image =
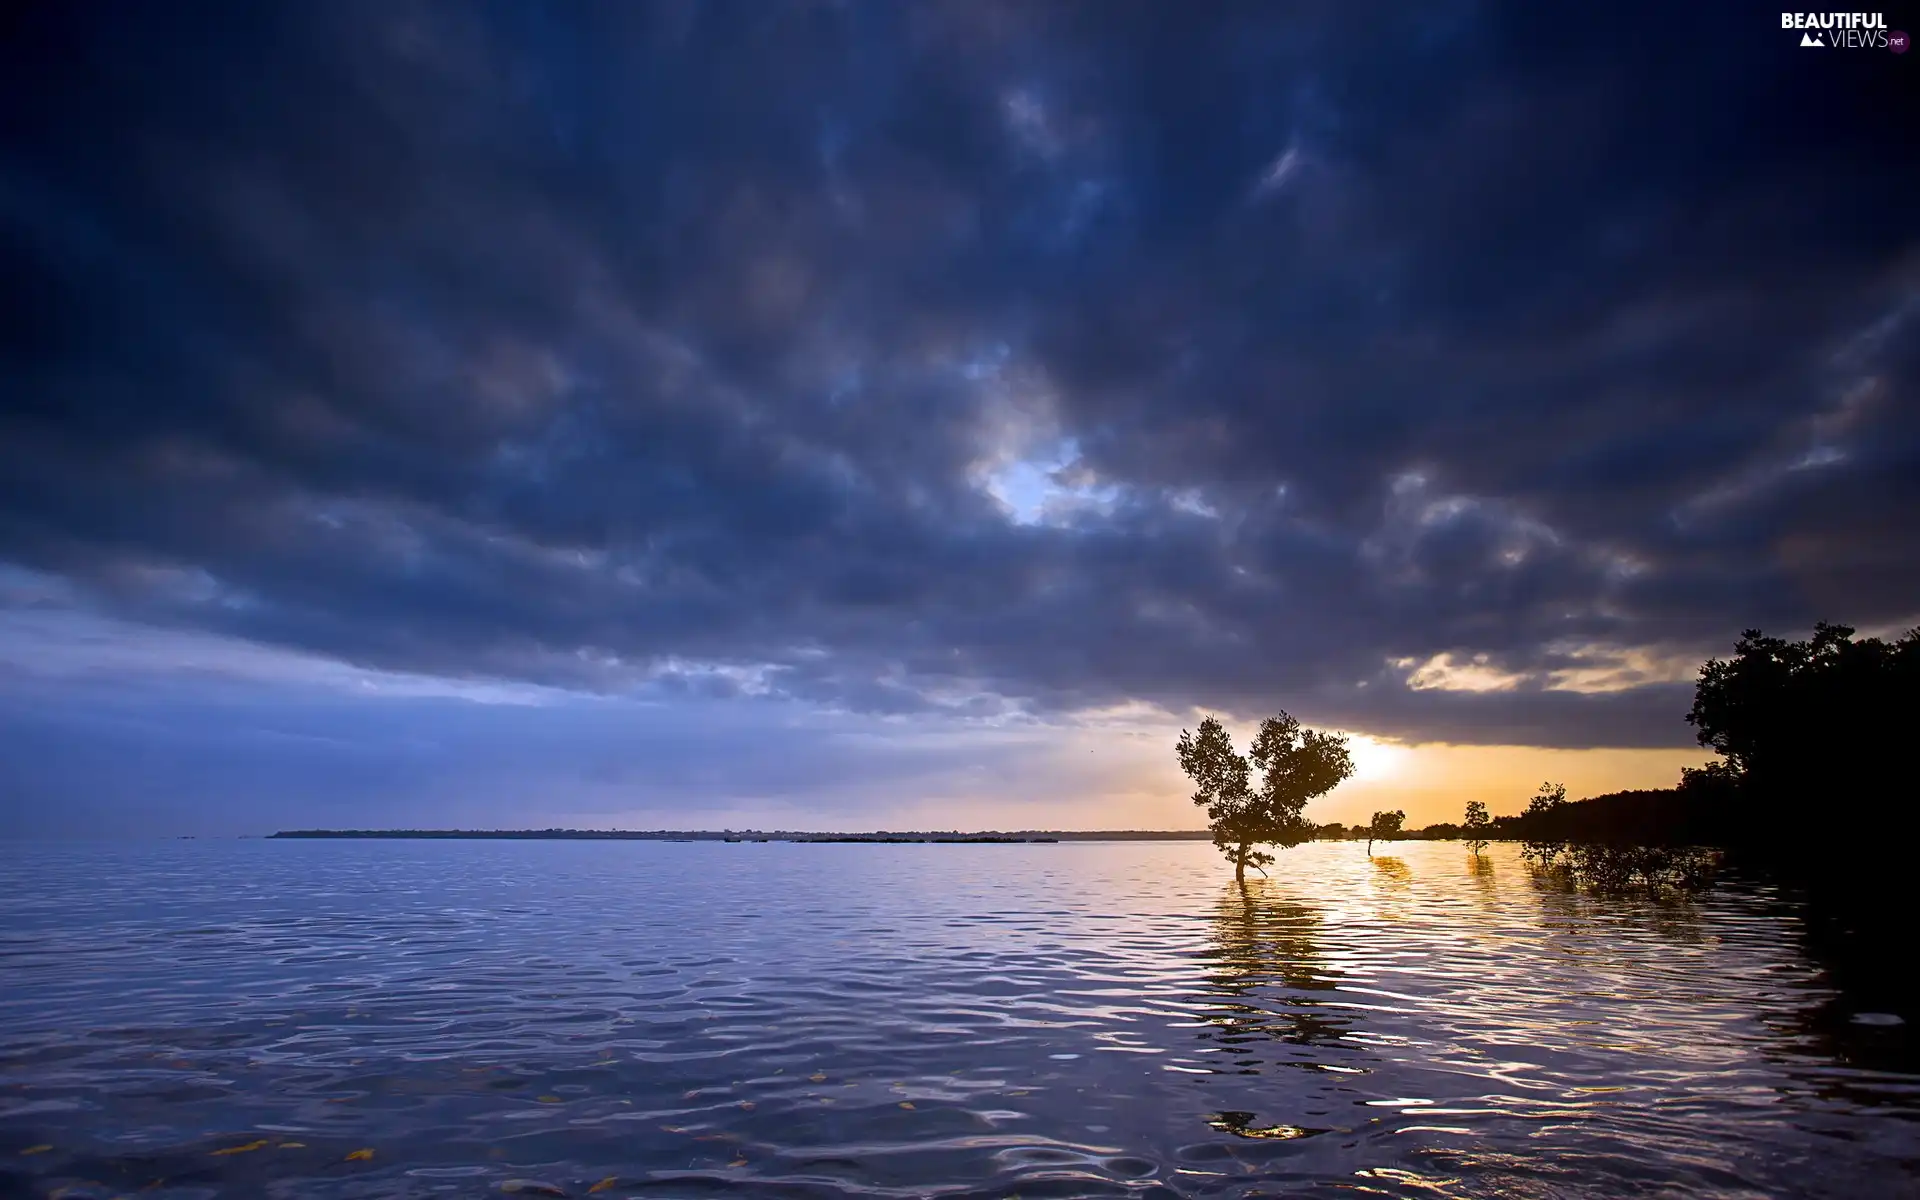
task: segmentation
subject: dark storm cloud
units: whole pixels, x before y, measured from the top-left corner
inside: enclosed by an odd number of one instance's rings
[[[1762,13],[1613,9],[1570,26],[1541,7],[968,4],[39,6],[6,43],[0,209],[5,409],[0,446],[0,558],[69,581],[79,604],[405,671],[622,690],[644,679],[709,695],[768,692],[876,712],[1072,711],[1130,700],[1253,711],[1284,703],[1320,719],[1412,738],[1575,746],[1684,744],[1685,689],[1657,670],[1631,691],[1568,690],[1580,671],[1722,650],[1741,627],[1902,621],[1920,608],[1920,429],[1913,402],[1920,301],[1920,146],[1899,112],[1914,63],[1859,51],[1808,57]],[[1507,689],[1466,691],[1469,666]]]

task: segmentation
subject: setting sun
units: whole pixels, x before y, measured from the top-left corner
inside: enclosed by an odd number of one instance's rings
[[[1412,752],[1412,748],[1400,743],[1383,741],[1361,734],[1350,734],[1348,738],[1348,747],[1356,769],[1350,779],[1354,782],[1373,782],[1394,778],[1402,772]]]

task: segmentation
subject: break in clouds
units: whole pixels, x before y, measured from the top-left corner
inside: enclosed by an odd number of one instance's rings
[[[1113,709],[1271,711],[1395,738],[1552,746],[1681,746],[1692,669],[1747,627],[1897,626],[1920,613],[1920,421],[1913,402],[1920,317],[1920,146],[1898,111],[1914,65],[1891,56],[1804,56],[1767,16],[1669,7],[1578,22],[1540,6],[963,3],[43,5],[13,19],[0,86],[8,129],[0,165],[0,547],[15,660],[31,661],[40,625],[93,621],[116,637],[207,638],[400,676],[671,701],[753,696],[851,715],[1070,721]]]

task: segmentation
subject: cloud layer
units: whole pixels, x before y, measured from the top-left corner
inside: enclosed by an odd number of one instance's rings
[[[51,611],[228,639],[405,676],[977,722],[1062,719],[1123,704],[1252,713],[1283,705],[1313,720],[1409,740],[1568,746],[1682,746],[1689,669],[1747,627],[1901,623],[1920,613],[1919,145],[1897,112],[1914,64],[1886,54],[1805,55],[1761,15],[1659,6],[1571,29],[1539,7],[962,3],[36,6],[2,53],[0,185],[0,543],[14,623]]]

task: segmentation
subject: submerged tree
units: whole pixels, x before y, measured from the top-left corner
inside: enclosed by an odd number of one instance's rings
[[[1316,827],[1302,815],[1306,802],[1333,789],[1350,776],[1354,769],[1345,736],[1306,729],[1283,711],[1263,722],[1247,757],[1238,754],[1221,722],[1210,716],[1201,721],[1197,735],[1183,730],[1177,749],[1180,766],[1196,785],[1193,802],[1207,811],[1215,845],[1235,866],[1235,880],[1244,880],[1247,865],[1260,869],[1274,861],[1272,855],[1254,848],[1260,845],[1290,847],[1312,839]],[[1257,789],[1251,782],[1251,767],[1259,767],[1262,777]]]
[[[1374,839],[1390,840],[1398,837],[1403,829],[1405,818],[1405,811],[1374,812],[1368,830],[1368,852],[1370,856]]]
[[[1485,803],[1480,801],[1471,801],[1467,803],[1463,829],[1467,836],[1467,846],[1476,857],[1488,846],[1487,833],[1491,830],[1492,822]]]

